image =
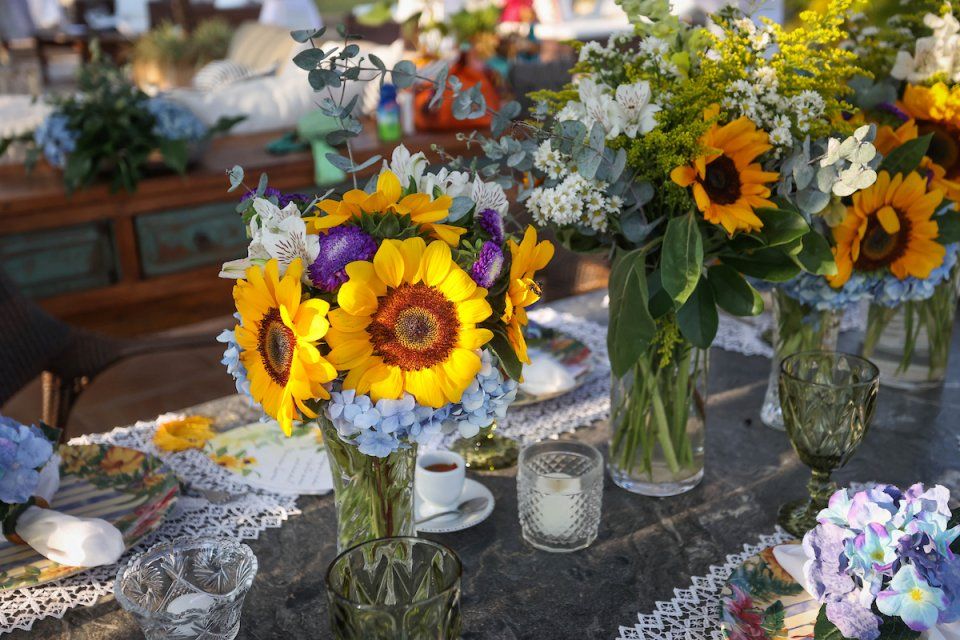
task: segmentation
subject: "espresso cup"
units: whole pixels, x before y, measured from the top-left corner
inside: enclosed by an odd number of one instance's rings
[[[458,501],[462,493],[465,480],[465,462],[462,456],[451,451],[436,451],[423,454],[418,458],[415,473],[415,488],[421,499],[433,506],[443,508],[453,508],[458,505]]]

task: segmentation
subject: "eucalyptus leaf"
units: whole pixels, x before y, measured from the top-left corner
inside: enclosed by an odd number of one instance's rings
[[[261,173],[255,195],[259,198],[262,197],[266,190],[268,185],[268,175],[265,173]]]
[[[381,71],[385,71],[386,67],[383,61],[377,55],[370,53],[367,57],[370,62],[378,69]]]
[[[342,156],[339,154],[330,152],[325,155],[326,159],[332,164],[339,169],[346,172],[351,172],[353,167],[352,163],[349,158]]]
[[[797,204],[803,212],[812,215],[816,214],[823,210],[829,203],[831,198],[831,194],[815,189],[807,189],[797,193],[796,198]]]
[[[702,239],[696,219],[691,211],[685,216],[671,219],[668,223],[663,241],[661,263],[661,277],[664,288],[678,304],[683,304],[693,292],[700,278],[703,264],[703,252]]]
[[[227,173],[230,184],[228,192],[232,192],[242,185],[244,178],[244,171],[242,167],[238,165],[234,165]]]
[[[318,64],[324,60],[325,54],[321,49],[315,48],[302,50],[293,57],[294,64],[301,69],[308,70],[316,69]]]
[[[736,269],[724,264],[719,264],[708,267],[707,278],[713,292],[716,303],[719,307],[736,316],[755,316],[762,312],[764,305],[760,295]]]
[[[439,106],[443,102],[446,91],[447,80],[449,73],[449,67],[445,62],[440,69],[435,79],[435,85],[434,94],[428,104],[428,109],[433,109]]]
[[[686,301],[677,311],[677,321],[682,335],[694,345],[702,349],[710,348],[718,328],[719,318],[713,291],[706,278],[701,278],[693,292]]]
[[[474,206],[474,201],[470,198],[466,196],[456,196],[453,200],[449,210],[448,217],[448,222],[454,222],[462,218],[469,213]]]
[[[289,32],[291,36],[297,43],[305,43],[314,38],[320,38],[325,34],[326,28],[322,27],[318,29],[298,30]]]
[[[646,277],[644,273],[644,253],[637,250],[617,256],[610,278],[610,318],[607,336],[608,351],[613,375],[619,377],[625,375],[636,363],[655,335],[656,325],[648,309]]]
[[[393,84],[399,89],[407,88],[413,85],[416,79],[416,68],[413,62],[404,60],[397,63],[394,67],[391,73]]]

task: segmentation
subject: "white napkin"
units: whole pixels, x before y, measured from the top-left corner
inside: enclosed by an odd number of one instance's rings
[[[115,563],[124,552],[125,547],[121,533],[111,524],[99,518],[80,518],[49,509],[31,506],[17,519],[15,531],[28,545],[43,556],[60,564],[79,567],[92,567]],[[59,487],[59,456],[54,456],[40,472],[40,482],[35,494],[50,503]]]
[[[786,544],[774,547],[773,552],[775,558],[782,568],[793,577],[795,581],[804,587],[810,593],[805,581],[803,569],[807,559],[801,544]],[[955,623],[942,624],[921,634],[921,640],[960,640],[960,622]]]
[[[536,396],[563,392],[573,388],[577,382],[568,370],[550,354],[539,350],[531,349],[528,354],[531,360],[531,364],[523,366],[523,378],[524,382],[519,385],[520,389],[531,395]]]

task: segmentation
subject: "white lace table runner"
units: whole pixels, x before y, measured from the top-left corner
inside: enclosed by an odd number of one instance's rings
[[[233,474],[215,464],[197,450],[161,456],[182,481],[190,484],[192,495],[207,490],[221,491],[236,498],[227,504],[215,504],[202,497],[181,496],[159,529],[149,535],[127,554],[138,552],[159,541],[185,536],[209,536],[239,539],[256,539],[264,529],[279,527],[289,516],[299,514],[295,497],[257,491],[236,480]],[[36,620],[48,617],[62,618],[68,609],[78,606],[92,606],[103,596],[112,594],[117,565],[95,568],[65,579],[34,587],[0,592],[0,633],[7,633],[16,629],[29,630]],[[155,427],[155,422],[139,422],[133,427],[118,428],[108,433],[73,438],[69,444],[109,444],[132,448],[154,455],[160,455],[151,442]]]

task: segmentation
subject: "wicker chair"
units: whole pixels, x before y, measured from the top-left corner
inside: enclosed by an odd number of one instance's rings
[[[74,327],[53,317],[21,293],[7,275],[0,270],[0,406],[4,405],[10,398],[38,375],[42,375],[42,399],[41,416],[44,422],[65,430],[69,415],[80,394],[96,376],[120,360],[148,353],[192,348],[213,345],[214,335],[166,336],[146,336],[134,339],[119,339]]]

